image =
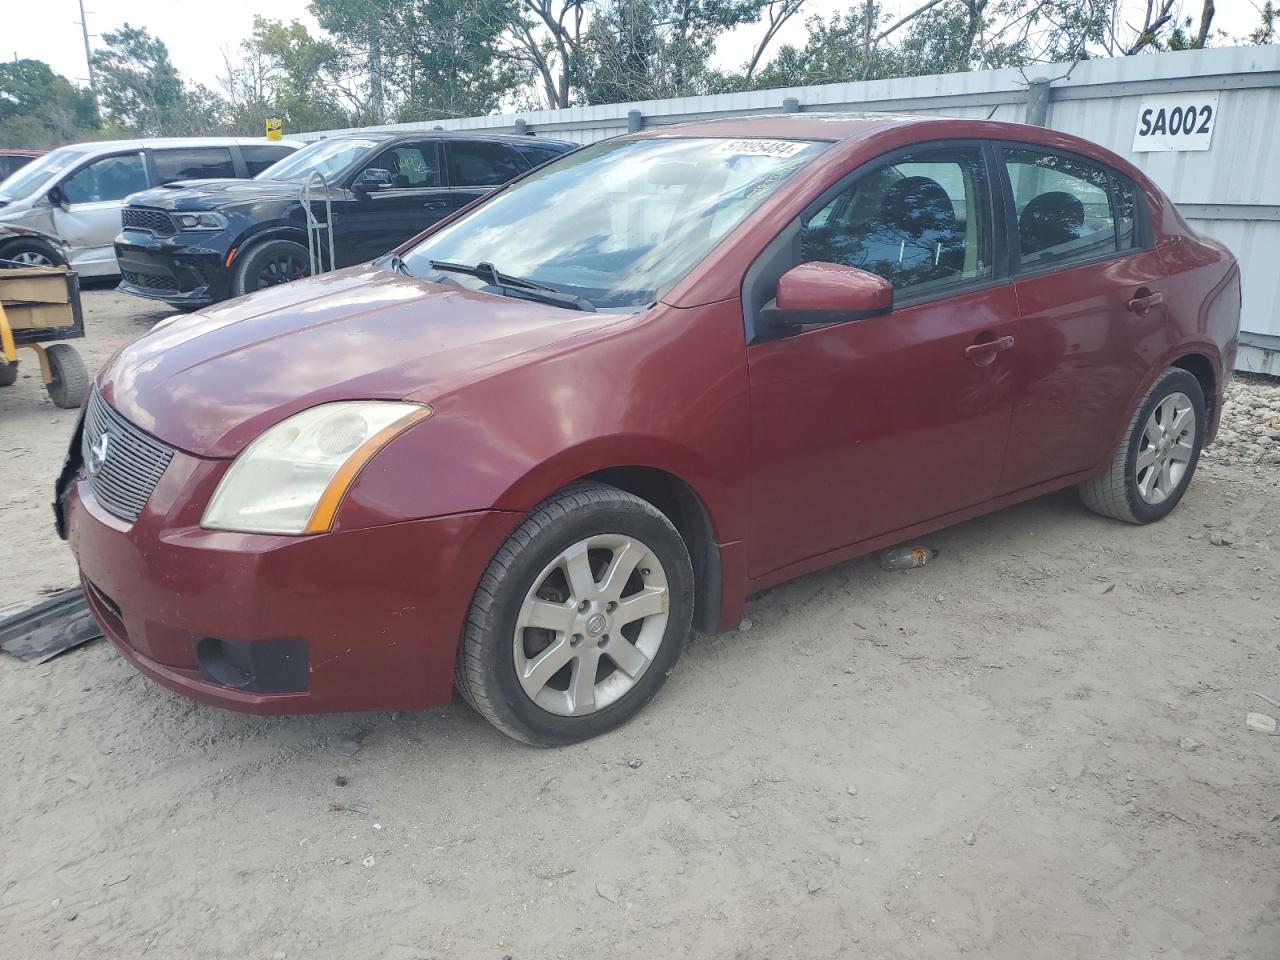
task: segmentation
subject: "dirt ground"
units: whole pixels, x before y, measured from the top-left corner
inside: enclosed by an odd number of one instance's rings
[[[1207,460],[1183,504],[1166,522],[1139,529],[1091,516],[1070,493],[1046,497],[929,537],[942,554],[925,569],[889,575],[865,559],[787,584],[751,601],[747,629],[695,641],[662,693],[630,727],[585,745],[549,752],[526,749],[497,734],[460,703],[432,713],[256,719],[194,704],[143,679],[103,640],[39,667],[0,658],[0,957],[397,960],[703,957],[714,958],[919,958],[1275,960],[1280,956],[1280,740],[1246,730],[1247,710],[1275,713],[1250,691],[1280,695],[1280,465]],[[31,370],[0,396],[0,606],[74,584],[73,562],[53,533],[47,501],[75,416],[50,406]],[[90,335],[81,348],[92,368],[164,314],[102,288],[85,294]]]

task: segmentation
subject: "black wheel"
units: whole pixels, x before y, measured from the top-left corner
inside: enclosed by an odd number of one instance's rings
[[[1126,437],[1104,473],[1079,487],[1082,499],[1090,509],[1102,515],[1137,524],[1151,523],[1169,514],[1182,498],[1194,474],[1202,448],[1207,424],[1205,401],[1200,384],[1193,375],[1182,369],[1170,368],[1159,377],[1139,404],[1130,422]]]
[[[300,279],[310,274],[308,250],[300,244],[286,240],[269,240],[253,246],[247,253],[242,254],[237,262],[232,281],[233,294],[237,296]]]
[[[66,265],[66,259],[50,245],[36,238],[22,238],[11,241],[0,248],[0,259],[12,261],[28,266],[39,266],[50,267]]]
[[[18,361],[13,361],[0,366],[0,387],[12,386],[16,381],[18,377]]]
[[[68,344],[50,344],[45,350],[52,377],[46,388],[50,397],[56,406],[69,409],[74,409],[80,406],[88,392],[90,380],[82,360],[76,350]]]
[[[576,483],[545,501],[530,513],[499,550],[480,581],[465,625],[456,671],[457,683],[466,700],[501,732],[536,747],[564,745],[603,734],[627,721],[653,697],[678,659],[689,633],[694,603],[694,580],[688,551],[672,523],[647,501],[599,483]]]

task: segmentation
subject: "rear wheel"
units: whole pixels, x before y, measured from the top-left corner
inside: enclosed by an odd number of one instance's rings
[[[1170,368],[1159,377],[1139,404],[1131,420],[1126,437],[1104,473],[1079,487],[1083,502],[1094,512],[1131,523],[1144,524],[1161,519],[1173,510],[1184,494],[1195,472],[1205,435],[1207,420],[1203,391],[1197,379],[1184,369]]]
[[[82,360],[74,348],[66,344],[53,344],[45,348],[52,378],[46,388],[51,399],[57,407],[74,409],[79,407],[87,394],[89,386],[89,377]]]
[[[644,500],[600,483],[574,484],[535,508],[496,553],[477,588],[463,636],[456,672],[458,687],[471,705],[503,733],[534,746],[555,746],[583,740],[612,730],[633,716],[653,697],[678,659],[690,630],[693,608],[693,576],[689,556],[681,537],[666,517]]]
[[[310,274],[310,263],[307,248],[295,242],[286,240],[268,240],[252,247],[240,256],[233,275],[232,285],[234,295],[239,296],[258,290],[304,278]]]

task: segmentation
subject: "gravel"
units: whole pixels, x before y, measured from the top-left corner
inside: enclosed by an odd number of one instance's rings
[[[1237,374],[1228,385],[1220,429],[1215,442],[1202,453],[1204,459],[1225,464],[1260,465],[1280,464],[1280,381],[1270,377]]]

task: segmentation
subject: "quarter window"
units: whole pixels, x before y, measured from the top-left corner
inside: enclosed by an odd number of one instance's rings
[[[1132,198],[1119,219],[1111,204],[1109,174],[1101,168],[1063,156],[1022,149],[1005,149],[1002,154],[1013,192],[1022,269],[1083,261],[1115,253],[1121,246],[1117,233],[1125,232],[1124,248],[1132,246],[1134,235],[1134,212]]]
[[[61,189],[67,202],[73,204],[112,201],[122,199],[129,194],[146,189],[149,185],[141,154],[128,154],[102,158],[91,163],[62,182]]]
[[[917,151],[861,175],[801,225],[800,242],[802,261],[834,262],[863,269],[889,279],[897,292],[918,295],[992,277],[990,187],[980,147],[946,147]]]

